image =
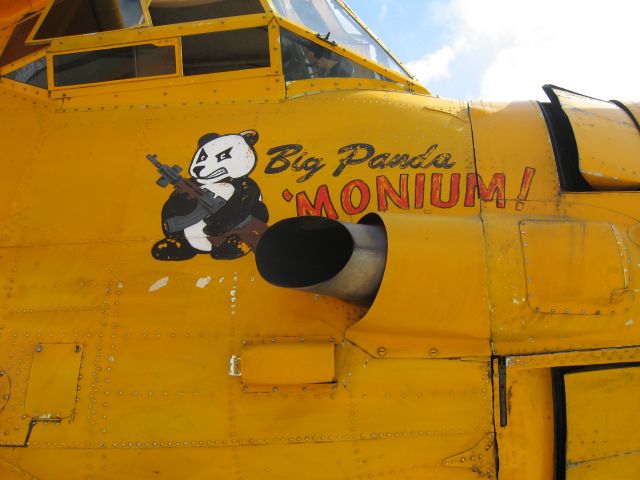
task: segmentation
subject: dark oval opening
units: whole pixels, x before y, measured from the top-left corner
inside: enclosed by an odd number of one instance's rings
[[[274,285],[287,288],[306,288],[331,279],[343,269],[351,257],[354,247],[352,236],[346,228],[339,222],[322,217],[301,217],[283,220],[270,227],[263,235],[259,243],[255,254],[258,271],[265,280]]]

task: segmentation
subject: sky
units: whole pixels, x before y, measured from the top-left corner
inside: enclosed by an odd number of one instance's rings
[[[346,0],[346,2],[392,52],[433,94],[448,98],[499,100],[531,99],[544,100],[542,85],[549,83],[588,95],[605,99],[640,100],[640,55],[637,50],[640,27],[640,0]]]

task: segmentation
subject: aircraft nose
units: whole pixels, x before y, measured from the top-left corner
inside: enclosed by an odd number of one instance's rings
[[[193,173],[194,171],[195,176],[200,177],[200,172],[202,172],[205,168],[205,166],[198,166],[193,168]]]

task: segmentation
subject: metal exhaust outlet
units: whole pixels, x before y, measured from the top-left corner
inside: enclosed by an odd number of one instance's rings
[[[255,256],[259,273],[266,281],[276,286],[336,297],[345,300],[361,304],[370,305],[373,301],[381,283],[385,268],[387,255],[387,235],[381,220],[376,214],[365,216],[358,224],[340,222],[322,217],[299,217],[282,220],[269,228],[263,235],[258,245]]]

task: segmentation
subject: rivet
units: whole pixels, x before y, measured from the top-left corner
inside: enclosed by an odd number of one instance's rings
[[[438,351],[437,349],[433,348],[429,350],[429,356],[432,357],[437,357],[439,352]]]
[[[37,344],[35,347],[35,351],[37,352],[41,352],[42,350],[42,346],[41,344]]]

